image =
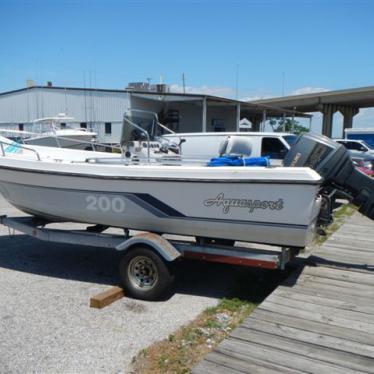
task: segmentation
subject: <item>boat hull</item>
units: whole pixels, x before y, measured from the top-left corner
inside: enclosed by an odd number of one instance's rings
[[[9,202],[24,212],[54,220],[62,220],[97,224],[162,233],[229,239],[285,246],[304,247],[312,237],[321,202],[317,197],[319,185],[293,182],[278,183],[249,181],[245,183],[233,180],[219,181],[179,180],[165,179],[117,178],[101,176],[74,175],[6,168],[0,168],[0,191]]]
[[[50,136],[42,136],[24,140],[25,144],[41,146],[54,147],[68,148],[75,149],[88,150],[92,149],[89,143],[93,140],[93,136],[88,134],[86,135],[66,135],[66,137]]]

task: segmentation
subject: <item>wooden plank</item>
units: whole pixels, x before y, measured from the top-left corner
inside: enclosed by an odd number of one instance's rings
[[[322,322],[329,325],[334,325],[344,327],[348,327],[353,330],[356,330],[365,332],[374,333],[374,325],[359,321],[351,320],[347,320],[347,318],[335,315],[335,314],[330,315],[326,315],[322,313],[315,311],[306,310],[302,310],[292,307],[273,303],[266,301],[259,306],[260,310],[261,309],[283,314],[290,315],[300,318],[313,321]]]
[[[365,298],[354,298],[350,296],[342,295],[335,293],[331,293],[327,294],[314,292],[309,289],[305,290],[301,287],[302,288],[294,288],[290,289],[278,287],[274,295],[306,302],[310,302],[314,304],[334,307],[339,309],[348,310],[364,313],[371,314],[374,321],[374,302],[370,303],[372,305],[367,305]]]
[[[370,234],[371,233],[370,228],[374,227],[371,220],[364,221],[366,220],[361,221],[359,220],[348,220],[342,225],[338,231],[343,231],[354,232],[361,228],[364,228],[363,232],[366,233]]]
[[[335,260],[347,262],[354,266],[354,265],[359,264],[370,264],[372,261],[371,255],[367,256],[361,254],[363,253],[358,253],[357,251],[353,251],[349,249],[345,249],[337,246],[333,247],[326,244],[326,246],[312,252],[311,256],[313,257],[316,256],[335,259]]]
[[[372,255],[374,255],[374,252],[371,247],[362,248],[358,248],[352,245],[353,244],[348,244],[347,242],[343,242],[329,241],[330,242],[326,242],[325,246],[318,249],[319,250],[323,251],[328,249],[329,252],[334,250],[332,249],[335,248],[339,248],[354,252],[356,253],[361,252],[365,254]]]
[[[371,324],[374,332],[374,320],[373,315],[368,314],[355,311],[347,310],[343,309],[339,309],[335,307],[319,305],[309,301],[302,301],[286,297],[280,296],[275,295],[277,294],[273,294],[265,300],[266,303],[270,302],[279,305],[289,306],[300,310],[315,311],[328,316],[332,314],[339,317],[347,319],[349,321],[353,321],[362,322],[366,324]]]
[[[246,373],[246,372],[235,370],[232,369],[216,363],[206,359],[205,359],[195,366],[191,372],[193,374],[235,374]]]
[[[293,369],[303,371],[307,370],[308,373],[323,374],[352,374],[363,373],[365,372],[354,370],[327,362],[322,362],[318,359],[314,359],[300,354],[283,350],[281,346],[277,346],[276,348],[255,343],[236,339],[227,338],[215,349],[219,352],[224,353],[233,357],[239,357],[243,359],[249,356],[265,362],[273,363]]]
[[[345,269],[351,271],[359,272],[364,273],[373,273],[374,269],[374,266],[366,264],[362,264],[352,263],[352,261],[341,261],[341,259],[334,258],[333,256],[329,255],[315,256],[317,255],[312,254],[307,260],[309,264],[313,264],[315,266],[321,266],[328,267],[336,269]]]
[[[344,241],[346,240],[358,243],[360,247],[361,246],[368,244],[369,248],[373,246],[374,244],[374,235],[369,230],[366,234],[362,234],[355,232],[349,232],[345,230],[339,230],[335,235],[331,237],[331,240],[336,241],[336,240],[340,241]]]
[[[122,288],[118,287],[111,287],[111,288],[94,296],[90,298],[90,307],[95,308],[101,309],[120,299],[124,296],[124,292]]]
[[[339,294],[343,295],[347,298],[351,297],[366,298],[368,303],[371,303],[371,300],[368,298],[366,293],[360,290],[345,288],[338,286],[325,284],[316,282],[309,281],[307,282],[299,283],[292,286],[292,288],[298,290],[304,288],[310,290],[315,290],[319,292],[339,293]]]
[[[316,286],[312,283],[296,284],[291,287],[285,285],[279,286],[281,290],[287,291],[295,293],[302,293],[306,295],[310,295],[320,297],[327,297],[332,300],[336,300],[350,302],[355,303],[361,306],[363,305],[367,305],[371,307],[374,301],[368,300],[367,295],[355,295],[339,292],[341,290],[337,287],[333,286],[329,287],[318,284]]]
[[[367,222],[363,222],[360,224],[356,224],[351,221],[347,221],[341,228],[341,230],[345,230],[353,232],[359,232],[366,233],[373,228],[373,225],[371,221]]]
[[[345,258],[345,259],[333,252],[327,252],[321,253],[321,252],[317,254],[313,252],[306,262],[315,266],[327,266],[336,268],[345,269],[352,271],[360,271],[364,272],[373,273],[374,269],[374,265],[368,263],[368,261],[360,261],[360,259],[356,258],[354,260]]]
[[[239,329],[247,328],[247,331],[243,334],[251,334],[251,330],[284,337],[295,340],[328,348],[355,354],[367,357],[374,359],[374,345],[363,344],[359,342],[356,342],[342,338],[333,337],[323,333],[318,333],[309,331],[302,328],[289,327],[278,323],[257,320],[249,318],[246,323],[241,325]]]
[[[373,264],[374,266],[374,257],[373,253],[369,252],[364,252],[357,249],[353,250],[339,247],[337,246],[333,247],[328,244],[325,245],[327,246],[322,247],[322,249],[317,250],[312,253],[317,255],[324,254],[333,254],[338,255],[343,258],[349,259],[353,264],[358,258],[360,261],[364,261],[369,264]]]
[[[350,256],[354,255],[353,256],[357,255],[363,258],[368,258],[369,260],[373,258],[374,254],[373,250],[369,247],[363,248],[356,247],[347,243],[348,242],[341,242],[331,241],[325,244],[325,246],[321,247],[313,252],[329,252],[327,253],[335,252],[340,253],[336,251],[339,249],[342,251],[339,251],[346,254],[344,255]]]
[[[354,230],[348,230],[343,227],[343,229],[336,232],[331,238],[334,239],[339,238],[343,239],[354,240],[358,242],[363,242],[361,243],[368,242],[372,246],[374,243],[374,234],[371,229],[370,229],[365,232],[361,232],[356,229]]]
[[[305,330],[345,339],[369,345],[374,345],[374,335],[369,333],[350,329],[348,326],[343,327],[339,326],[326,324],[322,322],[313,321],[289,315],[269,311],[262,309],[257,309],[242,323],[246,325],[250,324],[252,319],[277,323],[287,326],[304,329]]]
[[[368,291],[355,288],[345,287],[344,288],[344,284],[342,285],[331,284],[327,282],[320,281],[319,283],[317,279],[305,279],[298,281],[294,284],[288,285],[293,288],[296,287],[300,288],[305,287],[309,289],[311,288],[322,291],[325,290],[332,292],[340,293],[345,295],[349,295],[361,297],[366,297],[369,303],[370,301],[370,297],[368,297]],[[288,283],[284,283],[285,287]],[[369,295],[373,293],[369,292]]]
[[[303,274],[319,276],[324,277],[330,279],[343,280],[356,283],[369,285],[374,286],[374,272],[371,274],[361,274],[347,270],[341,269],[343,270],[338,270],[325,267],[316,267],[306,266],[303,271]]]
[[[237,328],[232,333],[228,339],[239,339],[242,341],[254,343],[280,350],[296,354],[326,362],[352,370],[358,370],[371,373],[374,373],[374,359],[368,357],[319,346],[311,343],[305,343],[284,337],[273,335],[244,328]]]
[[[229,370],[233,369],[237,372],[245,373],[258,374],[276,374],[280,373],[285,374],[296,374],[305,373],[300,371],[284,367],[274,364],[259,360],[255,360],[249,357],[246,357],[245,360],[241,358],[237,357],[232,357],[231,355],[220,352],[214,352],[209,353],[206,359],[208,361],[220,365]]]
[[[366,250],[372,251],[374,243],[374,241],[361,239],[361,240],[357,239],[353,236],[341,234],[330,237],[321,247],[323,248],[325,245],[329,245],[332,243],[339,244],[351,247],[356,249],[359,250],[368,251]]]
[[[361,291],[369,297],[370,295],[374,295],[374,290],[373,286],[369,285],[351,282],[348,280],[327,278],[322,276],[314,275],[310,275],[303,273],[297,280],[297,284],[302,284],[310,282],[319,283],[324,285],[340,287],[347,289],[348,288],[354,291]]]
[[[363,227],[365,228],[361,231],[364,234],[370,235],[374,235],[373,234],[370,229],[370,226],[369,226],[364,223],[359,223],[351,221],[347,221],[344,225],[341,226],[339,230],[334,233],[334,235],[340,232],[347,232],[353,234],[357,233],[358,229],[359,229]],[[372,227],[372,223],[370,220],[369,223],[371,223],[371,229]],[[364,226],[366,225],[367,227]]]
[[[352,266],[361,265],[374,266],[372,256],[365,256],[361,254],[356,252],[335,247],[336,248],[330,247],[325,247],[326,250],[322,251],[317,251],[313,252],[313,256],[319,256],[325,258],[332,258],[338,261],[348,263]]]

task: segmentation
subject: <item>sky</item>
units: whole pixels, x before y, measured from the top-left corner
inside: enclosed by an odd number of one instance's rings
[[[115,0],[43,0],[0,0],[0,92],[24,87],[27,78],[40,85],[49,81],[58,86],[113,88],[125,88],[128,82],[150,80],[154,83],[164,82],[171,85],[173,90],[181,90],[183,72],[188,92],[201,92],[239,99],[255,99],[294,94],[374,85],[374,1],[368,0],[297,0],[269,1],[221,0],[141,0],[137,1]],[[365,110],[356,117],[358,122],[374,121],[373,110]]]

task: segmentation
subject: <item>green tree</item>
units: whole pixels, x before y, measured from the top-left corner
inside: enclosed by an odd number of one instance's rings
[[[270,123],[272,127],[275,132],[291,132],[295,134],[301,134],[299,133],[309,132],[308,128],[300,124],[298,121],[287,118],[281,118],[279,119],[274,119],[270,120]]]

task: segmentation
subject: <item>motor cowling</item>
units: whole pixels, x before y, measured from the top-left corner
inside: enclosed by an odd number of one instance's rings
[[[299,136],[287,154],[284,161],[284,166],[310,167],[320,174],[324,178],[323,187],[326,188],[337,189],[342,193],[349,196],[354,204],[358,206],[360,212],[371,219],[374,219],[374,180],[355,168],[347,150],[344,146],[324,136],[310,133],[306,133]]]

